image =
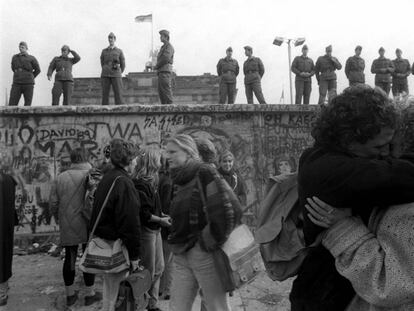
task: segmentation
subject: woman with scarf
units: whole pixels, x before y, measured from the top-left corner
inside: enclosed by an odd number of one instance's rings
[[[244,181],[238,172],[235,171],[234,166],[234,156],[229,150],[225,150],[220,154],[219,161],[220,166],[218,170],[219,172],[231,187],[238,198],[242,206],[245,207],[246,205],[247,199],[246,186]]]
[[[166,155],[170,168],[171,176],[174,186],[174,194],[170,209],[172,221],[171,232],[168,241],[174,255],[174,269],[172,277],[170,311],[191,311],[194,300],[200,288],[208,311],[213,311],[217,310],[226,311],[230,309],[227,295],[218,275],[211,252],[223,243],[240,219],[241,211],[237,200],[229,201],[228,198],[234,195],[220,191],[212,191],[212,189],[226,189],[220,185],[218,173],[214,168],[201,162],[194,139],[187,135],[180,134],[167,140]],[[202,202],[202,194],[207,200],[207,207]]]
[[[164,269],[164,263],[161,232],[161,227],[170,227],[170,217],[162,213],[160,198],[157,190],[159,181],[158,172],[161,166],[159,151],[147,148],[142,148],[133,162],[134,169],[132,174],[132,178],[140,199],[141,204],[140,215],[141,226],[140,247],[142,265],[150,271],[152,278],[152,285],[148,293],[149,297],[148,310],[153,311],[159,311],[158,304],[160,280],[161,275]]]

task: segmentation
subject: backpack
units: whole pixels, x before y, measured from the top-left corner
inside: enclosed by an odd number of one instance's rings
[[[275,281],[282,281],[287,279],[296,275],[310,248],[320,243],[319,238],[310,246],[305,245],[303,230],[303,218],[302,211],[299,204],[298,192],[297,175],[293,174],[286,179],[273,184],[261,204],[259,212],[258,222],[255,234],[255,241],[260,244],[260,251],[268,276]]]
[[[121,282],[119,288],[117,301],[115,307],[115,311],[142,311],[146,309],[148,302],[148,296],[147,292],[150,288],[152,283],[151,276],[149,270],[145,269],[143,270],[139,270],[129,274],[127,278]]]

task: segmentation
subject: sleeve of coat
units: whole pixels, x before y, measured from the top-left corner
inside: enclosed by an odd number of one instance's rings
[[[52,76],[53,72],[56,68],[56,65],[55,58],[53,58],[49,65],[47,73],[48,78],[50,76]]]
[[[300,71],[297,67],[298,57],[295,57],[292,63],[291,67],[291,71],[297,75],[301,74],[300,73]]]
[[[349,78],[349,74],[350,70],[351,62],[352,61],[351,58],[348,58],[346,62],[345,69],[345,73],[347,78]]]
[[[235,73],[237,77],[239,74],[239,72],[240,70],[238,62],[236,60],[236,73]]]
[[[120,66],[122,74],[123,73],[125,69],[126,65],[125,63],[125,59],[122,49],[119,57],[120,61]]]
[[[32,62],[33,70],[34,68],[33,74],[35,78],[40,74],[41,70],[40,71],[40,66],[36,58],[34,57],[33,56]]]
[[[216,69],[217,67],[217,72],[218,76],[221,76],[222,72],[221,65],[221,60],[219,60],[219,62],[217,64]]]
[[[261,59],[258,59],[258,64],[260,77],[261,76],[262,78],[265,72],[265,70],[263,62],[262,63]]]
[[[339,70],[342,68],[342,65],[336,57],[332,57],[332,62],[333,62],[336,69]]]
[[[407,226],[397,224],[393,229],[377,236],[368,229],[359,218],[349,217],[339,222],[329,229],[322,242],[325,247],[333,254],[338,272],[350,281],[356,292],[359,296],[371,304],[383,307],[394,307],[412,301],[414,289],[414,283],[412,279],[412,272],[414,268],[414,259],[413,255],[414,241],[411,234],[407,234]],[[414,225],[414,218],[411,216],[411,229]]]
[[[71,50],[71,52],[73,56],[73,58],[71,60],[72,64],[75,64],[79,62],[81,58],[78,53],[73,50]]]
[[[54,213],[59,210],[59,199],[57,191],[57,179],[55,179],[52,183],[49,198],[49,206],[51,213],[52,214],[56,215],[58,213]]]
[[[139,214],[140,204],[131,180],[130,183],[122,178],[121,178],[116,186],[114,187],[113,192],[118,194],[118,195],[115,207],[115,222],[120,237],[127,249],[129,254],[130,260],[135,260],[139,258],[140,236],[140,223]]]
[[[160,54],[157,63],[157,68],[159,68],[169,63],[174,53],[173,47],[171,45],[167,45],[165,48],[160,50],[161,52],[161,56]]]
[[[318,58],[315,65],[315,75],[318,82],[319,84],[320,70],[320,58]]]
[[[376,60],[374,60],[371,66],[371,73],[375,74],[379,73],[376,66]]]

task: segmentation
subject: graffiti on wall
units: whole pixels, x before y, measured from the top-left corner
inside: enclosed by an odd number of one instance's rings
[[[246,216],[246,220],[250,225],[254,225],[259,203],[264,194],[265,185],[269,176],[274,175],[284,166],[290,165],[292,170],[296,169],[297,160],[303,149],[312,143],[309,132],[315,116],[310,112],[292,112],[247,113],[233,112],[190,113],[180,114],[176,113],[129,115],[92,115],[80,116],[62,115],[58,116],[14,117],[0,119],[0,169],[10,173],[18,180],[16,207],[20,220],[19,232],[41,232],[58,230],[57,211],[49,208],[49,197],[51,184],[55,177],[70,166],[69,152],[76,147],[81,146],[88,150],[90,164],[96,165],[102,157],[103,148],[114,138],[123,138],[140,145],[149,145],[160,149],[165,139],[176,133],[184,133],[196,137],[208,138],[214,143],[218,151],[229,149],[235,156],[235,166],[246,183],[248,190]]]

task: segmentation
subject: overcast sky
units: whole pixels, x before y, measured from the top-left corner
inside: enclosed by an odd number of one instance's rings
[[[333,53],[344,66],[347,58],[353,54],[356,45],[363,45],[362,57],[366,60],[366,75],[368,83],[373,84],[374,78],[370,71],[371,63],[378,55],[378,47],[383,46],[386,50],[386,56],[394,60],[396,47],[403,49],[403,57],[414,60],[414,37],[412,29],[414,2],[407,0],[393,2],[350,0],[344,1],[310,0],[249,0],[175,0],[171,1],[151,0],[66,0],[1,0],[0,87],[0,105],[4,105],[6,88],[9,93],[12,79],[10,64],[12,56],[18,52],[18,42],[27,41],[30,53],[38,59],[42,71],[36,80],[33,105],[51,105],[51,89],[54,83],[47,80],[46,74],[48,66],[53,57],[60,55],[61,45],[66,44],[79,53],[82,59],[73,69],[74,77],[95,77],[100,75],[100,54],[102,49],[108,45],[107,36],[112,30],[117,36],[117,46],[123,49],[126,59],[126,73],[142,71],[151,47],[151,23],[134,23],[134,16],[153,13],[155,47],[160,46],[158,30],[166,28],[170,31],[171,41],[175,49],[175,69],[178,75],[198,75],[209,72],[215,74],[217,61],[225,55],[226,47],[233,46],[233,55],[242,67],[245,58],[243,46],[251,44],[255,56],[262,58],[266,71],[262,81],[264,96],[269,104],[278,104],[284,88],[285,103],[289,104],[289,89],[287,45],[277,46],[271,45],[275,36],[294,37],[305,37],[309,50],[309,55],[316,62],[317,57],[324,54],[324,49],[328,44],[333,44]],[[238,79],[238,92],[237,103],[246,103],[242,73]],[[348,84],[343,69],[338,73],[338,90],[343,89]],[[316,103],[318,96],[317,84],[314,78],[311,103]],[[414,79],[412,75],[409,79],[410,91],[414,93]],[[293,56],[300,54],[300,47],[292,48]]]

